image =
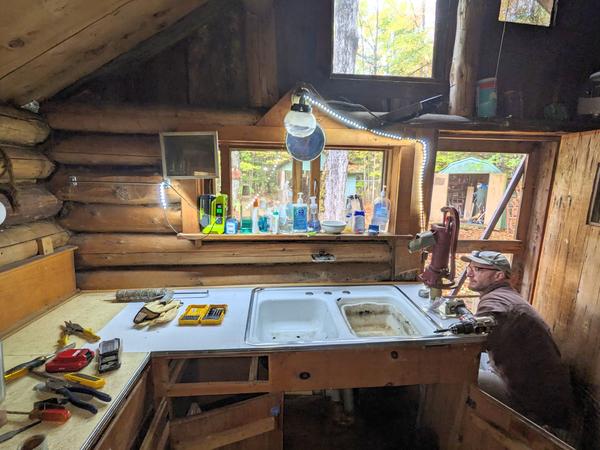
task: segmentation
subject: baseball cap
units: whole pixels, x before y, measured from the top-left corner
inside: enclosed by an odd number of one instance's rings
[[[491,267],[509,274],[511,273],[511,267],[510,263],[506,257],[502,253],[491,251],[472,251],[470,255],[465,255],[461,256],[461,260],[467,262],[474,262],[481,265]]]

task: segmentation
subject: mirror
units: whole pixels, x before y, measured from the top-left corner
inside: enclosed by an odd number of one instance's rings
[[[182,179],[207,178],[218,178],[218,139],[217,132],[164,132],[160,134],[163,174],[163,178]]]
[[[317,126],[312,134],[306,137],[297,137],[287,133],[286,140],[286,147],[288,151],[294,159],[302,161],[311,161],[319,156],[325,147],[325,135],[321,127],[317,123]]]
[[[550,27],[552,24],[555,13],[555,0],[501,0],[500,12],[498,17],[499,21],[510,22],[533,25]]]

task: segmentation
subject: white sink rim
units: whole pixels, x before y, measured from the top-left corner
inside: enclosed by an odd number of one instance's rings
[[[245,343],[254,346],[287,347],[341,344],[412,341],[425,340],[439,340],[439,336],[432,333],[441,326],[437,323],[407,296],[398,286],[390,284],[372,285],[329,285],[307,286],[294,286],[260,287],[252,290],[245,332]],[[294,340],[290,342],[273,342],[259,339],[256,331],[258,304],[268,300],[258,298],[260,294],[266,292],[274,294],[282,290],[289,294],[301,292],[311,294],[313,298],[325,301],[333,323],[337,329],[339,335],[335,338],[303,340]],[[355,335],[349,326],[338,304],[337,298],[331,291],[347,292],[351,295],[356,293],[361,294],[360,298],[364,299],[365,295],[364,291],[373,289],[384,290],[398,299],[395,303],[402,305],[400,311],[406,308],[419,317],[421,324],[427,323],[427,333],[424,332],[424,328],[418,327],[419,333],[414,336],[374,336],[360,337]],[[284,299],[278,299],[282,301],[289,301]],[[331,294],[329,297],[324,294]]]

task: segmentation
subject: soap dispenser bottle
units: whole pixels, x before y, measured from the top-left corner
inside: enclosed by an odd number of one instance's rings
[[[303,193],[299,191],[297,202],[293,206],[293,232],[307,232],[307,216],[308,210],[307,206],[303,201]]]
[[[375,199],[374,205],[374,209],[372,221],[372,225],[379,225],[379,232],[387,232],[388,227],[389,223],[390,213],[390,200],[386,196],[386,186],[384,185],[379,197]]]
[[[316,196],[311,196],[310,199],[311,203],[310,204],[310,218],[308,224],[308,231],[320,232],[321,228],[320,222],[318,218],[318,206],[316,202]]]

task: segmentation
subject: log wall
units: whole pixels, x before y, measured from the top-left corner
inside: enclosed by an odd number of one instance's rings
[[[589,416],[583,418],[589,429],[583,434],[594,440],[585,448],[597,448],[600,441],[596,435],[600,424],[598,406],[600,399],[600,301],[600,278],[597,271],[600,266],[600,226],[588,224],[587,220],[596,174],[600,165],[600,131],[569,135],[562,140],[559,152],[546,229],[533,301],[534,306],[539,310],[552,329],[565,359],[575,370],[576,387],[581,403],[578,409]]]
[[[56,168],[54,162],[44,154],[45,143],[50,133],[50,129],[42,116],[7,106],[0,106],[0,202],[6,210],[7,214],[6,220],[0,225],[0,271],[4,271],[8,267],[27,260],[49,249],[66,245],[70,234],[51,219],[61,210],[62,201],[49,191],[46,180]]]
[[[387,240],[335,241],[294,241],[274,240],[212,241],[199,244],[176,237],[182,228],[182,201],[178,193],[186,192],[183,185],[172,182],[175,189],[167,189],[168,207],[165,211],[159,203],[160,165],[160,150],[158,132],[165,123],[157,122],[154,130],[133,126],[130,133],[125,133],[128,124],[100,114],[94,123],[88,119],[86,129],[71,130],[73,121],[63,120],[72,112],[68,106],[63,110],[51,106],[47,111],[51,125],[59,130],[47,151],[60,165],[48,183],[49,190],[64,204],[57,222],[74,234],[69,243],[78,247],[75,260],[79,287],[83,289],[129,288],[133,287],[340,281],[383,281],[399,277],[411,279],[420,263],[418,255],[409,256],[405,244]],[[153,114],[141,109],[132,110],[136,124],[150,123],[154,118]],[[187,115],[173,114],[185,123],[185,117],[196,117],[192,129],[209,125],[195,111],[189,110]],[[313,263],[312,255],[322,252],[335,254],[335,263]],[[252,113],[236,112],[231,120],[251,121]],[[185,126],[173,119],[175,127]]]

